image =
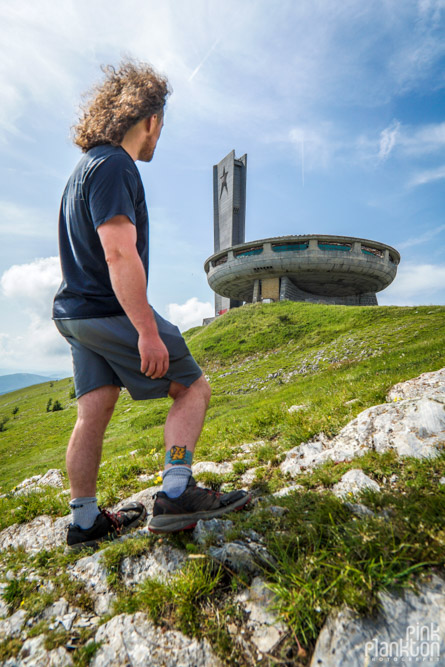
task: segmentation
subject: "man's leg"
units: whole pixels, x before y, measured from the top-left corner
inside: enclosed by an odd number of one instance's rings
[[[221,493],[199,487],[192,476],[191,467],[192,455],[203,425],[205,414],[210,397],[210,387],[202,375],[188,389],[172,382],[170,394],[175,400],[168,415],[165,431],[166,462],[163,478],[163,487],[161,492],[157,493],[153,509],[153,516],[149,524],[149,530],[155,533],[170,533],[192,528],[201,520],[216,518],[243,507],[250,501],[250,495],[244,490]]]
[[[82,497],[94,497],[96,493],[96,484],[101,456],[103,439],[106,428],[112,416],[115,404],[119,396],[119,387],[112,385],[106,385],[85,394],[78,399],[78,415],[75,427],[69,442],[66,457],[67,472],[69,477],[72,499]]]
[[[185,446],[187,450],[193,453],[203,426],[205,415],[211,397],[211,388],[203,375],[189,387],[173,382],[170,386],[169,395],[174,401],[168,414],[165,426],[165,435],[164,433],[166,451],[170,450],[172,446],[177,445]]]
[[[171,383],[169,394],[174,400],[166,421],[164,436],[165,440],[166,456],[163,479],[163,490],[170,498],[175,498],[181,495],[186,488],[191,476],[191,462],[196,443],[201,432],[211,393],[210,387],[203,375],[189,387],[173,382]],[[175,460],[173,465],[169,460]],[[169,456],[170,451],[174,456]]]

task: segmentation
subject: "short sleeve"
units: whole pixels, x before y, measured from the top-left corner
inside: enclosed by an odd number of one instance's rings
[[[138,188],[138,179],[136,174],[127,160],[117,156],[111,156],[100,163],[88,177],[87,198],[93,224],[95,229],[108,220],[118,215],[126,215],[132,223],[136,225],[136,207]]]

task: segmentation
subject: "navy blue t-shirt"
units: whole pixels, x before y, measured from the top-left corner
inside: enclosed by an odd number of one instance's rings
[[[117,215],[126,215],[137,228],[137,249],[142,261],[148,278],[148,216],[143,185],[139,172],[131,156],[121,147],[102,145],[91,149],[82,157],[67,183],[62,199],[59,218],[59,245],[62,270],[62,282],[54,300],[53,319],[74,319],[113,316],[124,312],[112,289],[108,267],[97,230],[100,225]]]

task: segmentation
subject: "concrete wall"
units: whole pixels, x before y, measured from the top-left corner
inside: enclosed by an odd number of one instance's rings
[[[239,159],[235,158],[235,151],[231,151],[219,164],[213,167],[214,228],[214,251],[218,252],[226,248],[243,243],[245,239],[246,178],[247,160],[246,154]]]

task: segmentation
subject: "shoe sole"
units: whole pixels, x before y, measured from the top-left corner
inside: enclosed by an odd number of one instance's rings
[[[67,545],[66,552],[79,552],[84,549],[91,548],[97,549],[102,542],[107,541],[112,541],[117,539],[128,532],[133,528],[141,524],[145,519],[147,515],[146,509],[144,507],[144,513],[130,524],[121,530],[120,533],[110,533],[94,540],[87,541],[83,542],[79,542],[72,545]]]
[[[199,520],[206,520],[216,518],[232,511],[236,511],[241,509],[251,500],[251,496],[247,495],[230,505],[213,510],[195,512],[187,514],[180,514],[176,515],[170,514],[159,515],[152,518],[148,526],[149,531],[156,533],[165,533],[178,532],[189,529],[194,528]]]

